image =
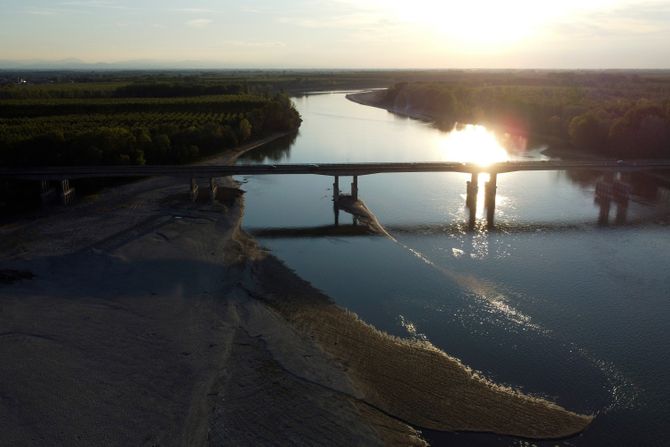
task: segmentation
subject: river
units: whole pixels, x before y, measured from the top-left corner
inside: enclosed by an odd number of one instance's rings
[[[568,409],[597,416],[590,429],[575,438],[537,445],[662,445],[670,435],[670,338],[667,333],[670,319],[670,237],[667,224],[670,207],[662,182],[646,172],[624,180],[633,185],[634,194],[625,218],[616,222],[614,205],[607,226],[599,217],[599,205],[593,201],[598,173],[526,172],[499,175],[494,229],[487,228],[481,189],[475,226],[469,229],[465,200],[467,175],[455,173],[384,174],[359,177],[359,196],[394,238],[360,234],[348,213],[340,212],[338,234],[333,233],[332,178],[317,176],[266,176],[239,178],[246,192],[244,228],[297,273],[364,320],[393,335],[425,339],[499,383],[555,401]],[[240,163],[294,163],[469,160],[482,162],[521,158],[545,158],[538,147],[524,147],[524,141],[494,136],[481,126],[468,126],[446,134],[425,123],[348,101],[342,92],[304,96],[293,99],[304,120],[299,135],[251,152]],[[491,435],[423,432],[432,445],[529,445],[526,441]],[[350,180],[342,177],[339,188],[348,193]]]

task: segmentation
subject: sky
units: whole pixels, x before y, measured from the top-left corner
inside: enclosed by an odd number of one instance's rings
[[[0,69],[12,61],[78,59],[85,62],[155,61],[170,65],[216,68],[613,68],[670,68],[670,1],[600,0],[458,0],[235,0],[0,0]]]

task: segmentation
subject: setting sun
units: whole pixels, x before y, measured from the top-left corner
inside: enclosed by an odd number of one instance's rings
[[[400,18],[420,25],[427,26],[433,32],[447,40],[458,45],[464,45],[469,49],[483,45],[502,45],[516,42],[532,34],[534,29],[541,21],[542,14],[540,9],[528,2],[530,7],[518,8],[511,7],[508,3],[488,2],[484,5],[479,2],[462,3],[457,4],[432,1],[419,3],[418,7],[415,2],[409,7],[406,2],[399,3],[396,8]]]
[[[439,143],[439,149],[445,161],[451,161],[470,162],[482,166],[487,166],[493,163],[505,161],[509,160],[509,155],[505,148],[500,143],[494,133],[490,131],[485,127],[480,125],[466,125],[462,126],[458,126],[444,136]]]
[[[614,0],[599,0],[587,3],[573,0],[567,0],[552,4],[528,0],[512,0],[505,2],[482,0],[475,0],[468,2],[447,2],[432,0],[418,0],[411,2],[392,0],[382,2],[395,13],[397,19],[420,27],[425,31],[441,36],[442,42],[434,42],[438,46],[451,46],[463,51],[483,50],[488,51],[518,43],[526,39],[545,33],[547,24],[553,21],[570,20],[575,14],[595,9],[612,8],[621,2]],[[378,0],[371,0],[375,5]]]

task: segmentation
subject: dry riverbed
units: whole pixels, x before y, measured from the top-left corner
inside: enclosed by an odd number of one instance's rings
[[[486,431],[535,438],[557,438],[579,433],[592,418],[571,413],[551,403],[496,386],[433,346],[392,338],[372,328],[303,281],[239,229],[244,206],[240,191],[228,179],[213,202],[204,187],[198,202],[188,200],[188,185],[159,177],[115,188],[71,207],[50,209],[31,219],[0,226],[0,270],[13,274],[0,284],[0,445],[426,445],[413,426],[442,430]],[[241,150],[217,162],[231,162]]]

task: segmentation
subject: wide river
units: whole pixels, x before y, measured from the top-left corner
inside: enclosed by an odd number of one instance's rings
[[[609,224],[604,225],[594,196],[598,173],[528,172],[499,175],[495,229],[487,228],[482,200],[484,178],[480,179],[480,197],[475,228],[469,228],[465,200],[467,175],[454,173],[382,174],[359,177],[359,196],[394,238],[359,234],[350,215],[340,211],[338,234],[333,232],[332,178],[317,176],[264,176],[240,178],[246,191],[244,228],[305,279],[369,323],[395,336],[424,338],[495,381],[556,402],[572,410],[597,415],[593,424],[582,436],[538,445],[664,445],[670,438],[670,235],[667,225],[670,205],[667,191],[650,172],[624,179],[633,185],[634,194],[626,215],[617,220],[613,204]],[[298,137],[251,152],[240,163],[292,163],[471,160],[481,162],[510,158],[542,158],[540,147],[521,150],[524,142],[494,136],[480,125],[443,133],[428,124],[348,101],[342,92],[294,98],[304,121]],[[531,445],[522,440],[481,434],[443,434],[423,431],[432,445]],[[350,178],[341,178],[340,189],[348,193]]]

